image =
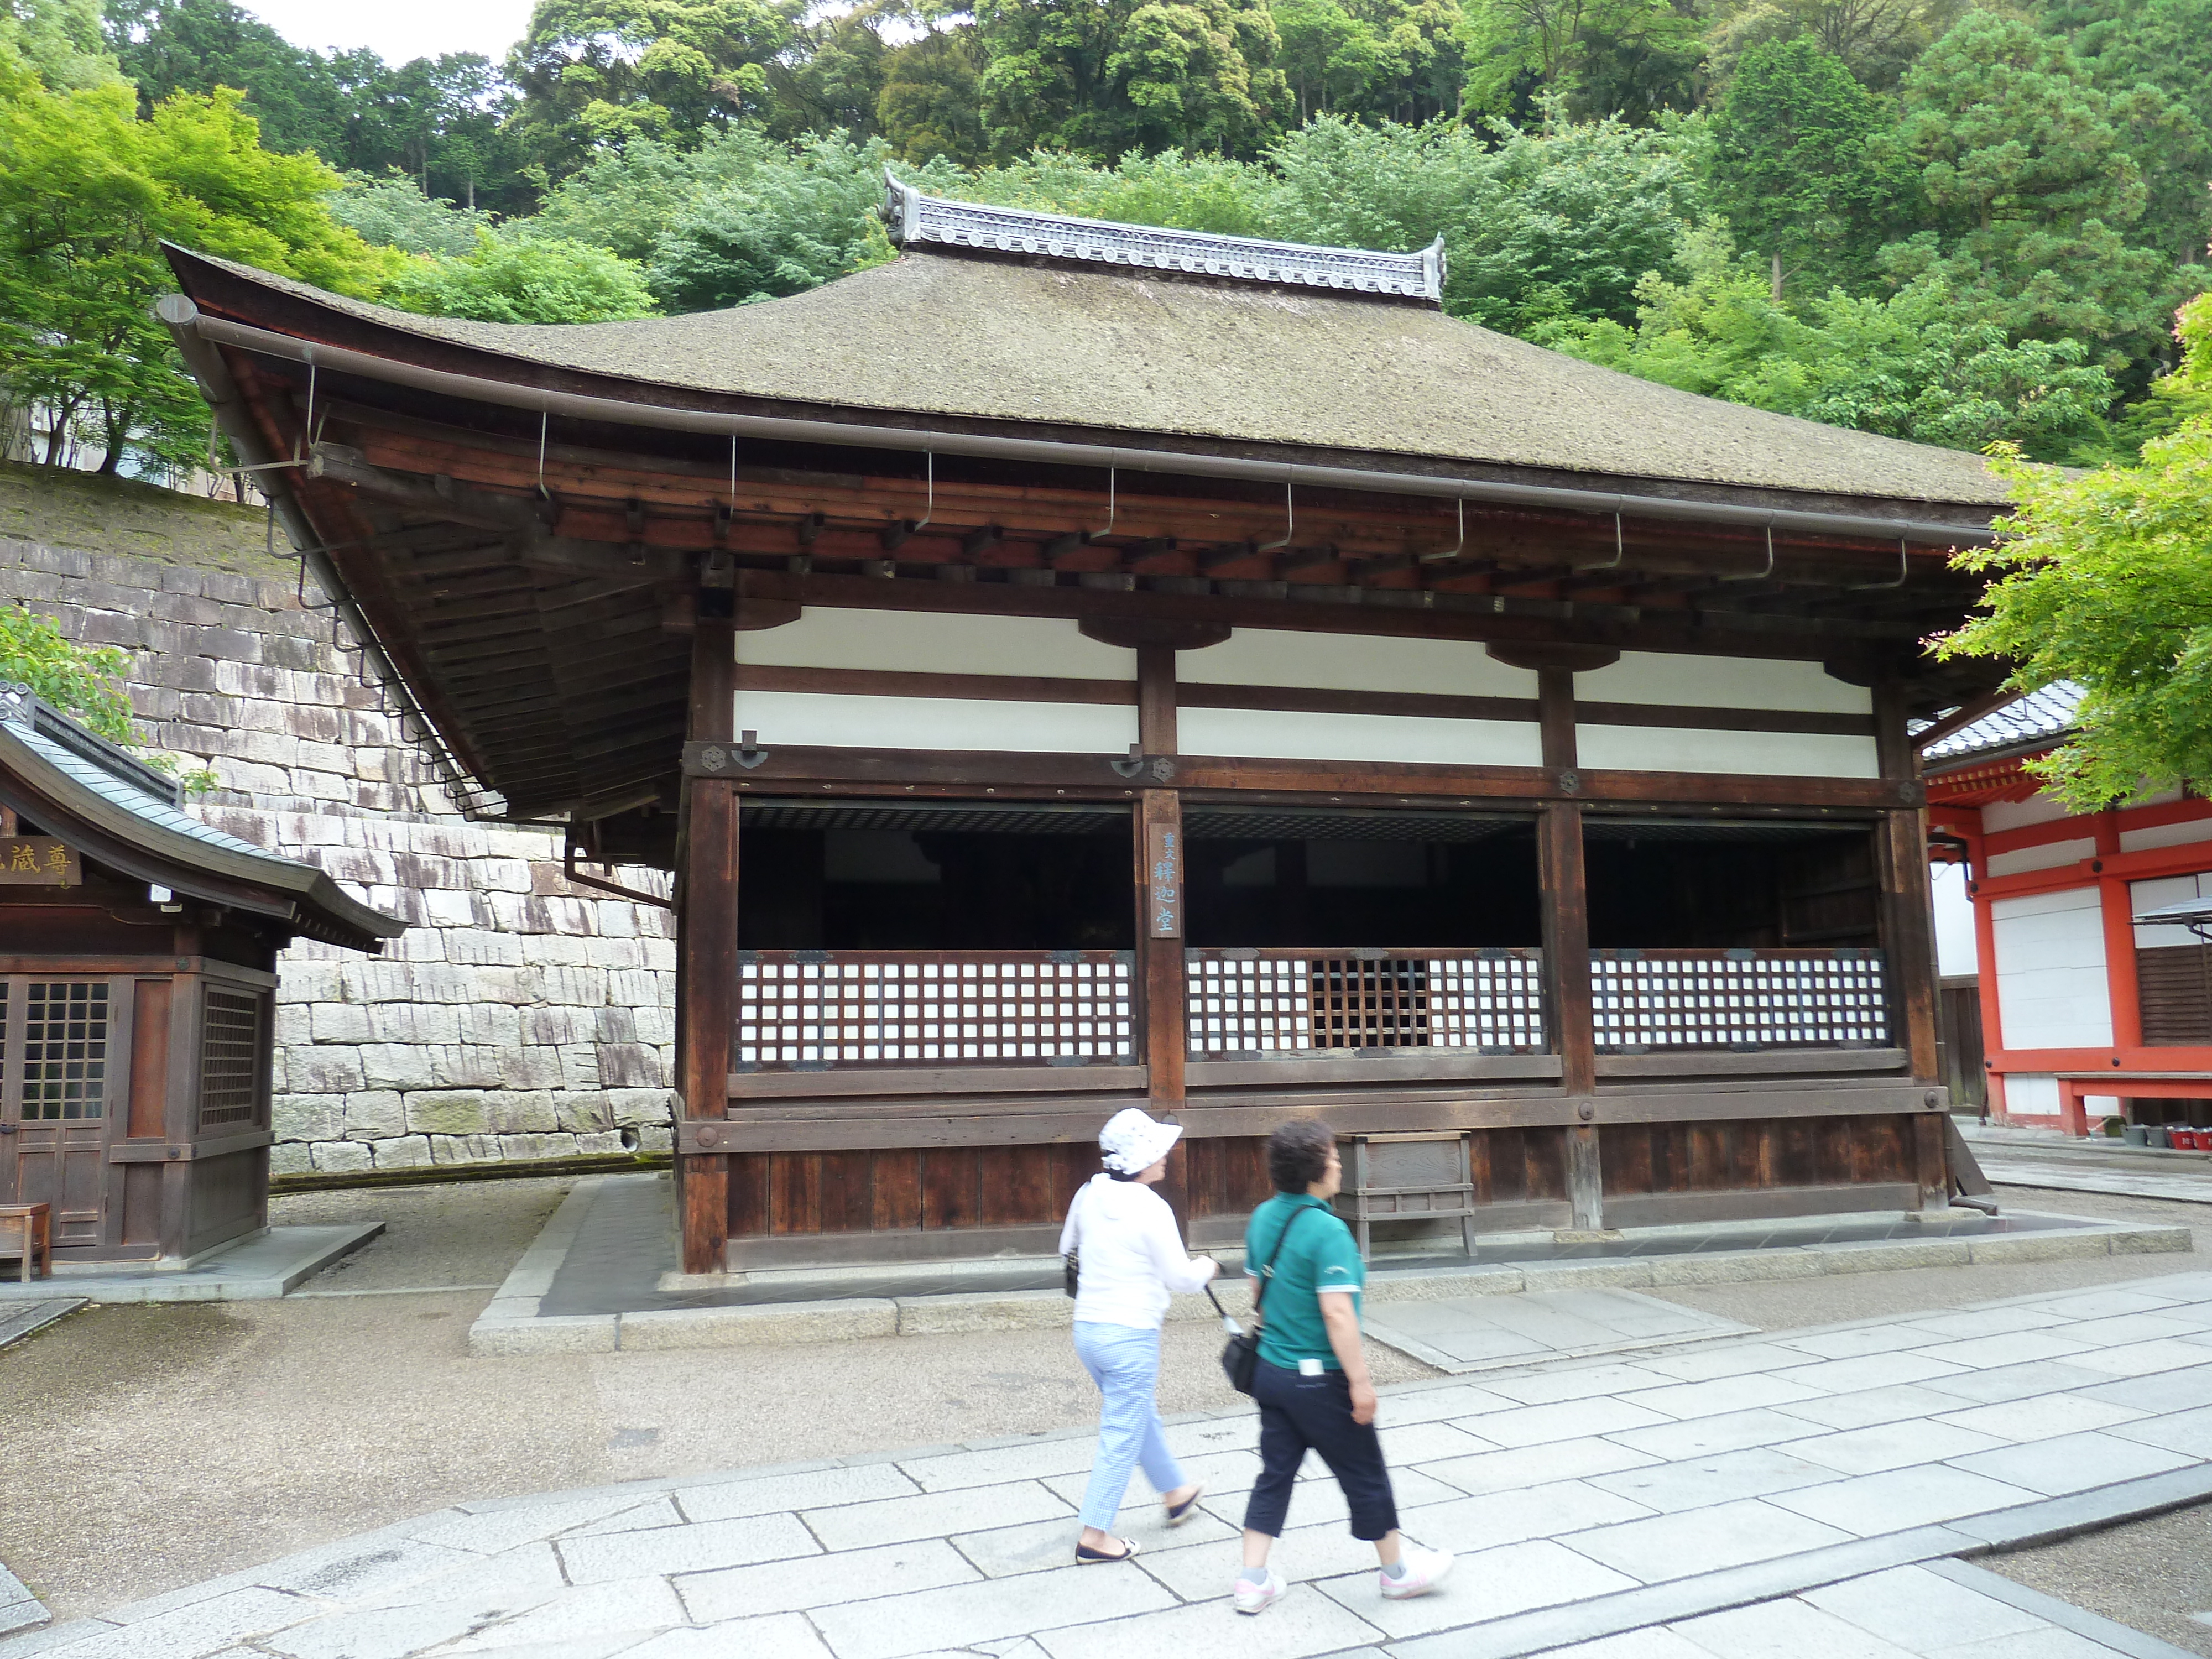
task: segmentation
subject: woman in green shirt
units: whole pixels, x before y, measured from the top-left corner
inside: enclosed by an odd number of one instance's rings
[[[1454,1557],[1407,1544],[1401,1537],[1390,1483],[1374,1424],[1378,1405],[1361,1344],[1358,1310],[1364,1267],[1350,1231],[1328,1205],[1340,1188],[1342,1170],[1332,1130],[1310,1118],[1283,1125],[1269,1138],[1269,1168],[1277,1194],[1255,1211],[1246,1235],[1246,1270],[1257,1277],[1261,1328],[1253,1389],[1261,1411],[1262,1473],[1247,1504],[1243,1567],[1233,1589],[1237,1611],[1256,1615],[1288,1588],[1267,1563],[1272,1544],[1282,1531],[1297,1474],[1309,1449],[1321,1455],[1345,1493],[1353,1536],[1375,1543],[1380,1565],[1379,1589],[1387,1600],[1425,1595],[1446,1575]]]

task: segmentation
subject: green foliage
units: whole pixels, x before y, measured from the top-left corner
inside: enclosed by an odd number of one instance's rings
[[[2212,777],[2212,414],[2198,414],[2145,446],[2140,463],[2072,476],[2006,455],[1996,462],[2020,503],[1996,548],[1960,556],[1963,568],[1995,577],[1984,597],[1985,612],[1944,643],[1942,654],[1994,656],[2015,664],[2009,684],[2028,691],[2068,678],[2083,686],[2077,738],[2033,767],[2077,811]],[[2181,313],[2186,355],[2177,376],[2191,392],[2212,392],[2212,294],[2197,297]]]
[[[1859,288],[1870,274],[1873,253],[1908,182],[1887,135],[1888,112],[1882,100],[1856,81],[1842,61],[1808,34],[1756,46],[1744,54],[1713,121],[1709,167],[1712,202],[1746,246],[1769,256],[1778,288],[1794,275],[1817,294],[1841,282]]]
[[[328,209],[335,221],[356,231],[366,242],[415,254],[466,257],[477,248],[478,232],[489,228],[489,216],[459,208],[450,200],[427,198],[414,179],[392,173],[380,177],[356,171],[345,175],[343,187],[328,198]]]
[[[105,471],[118,470],[128,449],[173,464],[205,450],[207,411],[149,307],[173,286],[157,249],[163,238],[348,293],[372,296],[402,261],[332,221],[324,204],[337,179],[313,156],[279,156],[264,150],[235,92],[172,97],[139,120],[131,88],[120,82],[57,93],[16,69],[0,92],[0,378],[17,404],[42,403],[55,415],[47,462],[58,461],[64,433],[75,429],[106,448]]]
[[[1040,149],[1020,161],[967,178],[923,179],[925,185],[966,199],[1080,216],[1224,234],[1265,236],[1283,234],[1270,222],[1267,196],[1271,182],[1266,170],[1249,163],[1170,150],[1152,156],[1133,149],[1112,167],[1097,166],[1081,155]]]
[[[58,90],[73,90],[100,86],[119,79],[120,70],[104,36],[98,0],[0,0],[0,51],[15,53],[42,84]]]
[[[24,684],[49,704],[75,717],[95,734],[122,745],[136,744],[132,706],[119,681],[131,665],[127,654],[118,648],[82,646],[66,638],[51,619],[16,604],[0,605],[0,682]]]
[[[890,259],[893,254],[877,210],[882,196],[880,147],[857,146],[840,132],[805,143],[789,156],[789,164],[757,167],[743,182],[732,182],[685,208],[657,241],[652,264],[653,288],[678,310],[705,309],[798,293],[853,270]]]
[[[769,64],[797,46],[805,0],[537,0],[527,31],[508,61],[507,74],[521,94],[514,129],[534,162],[553,173],[566,173],[599,153],[642,138],[694,142],[701,135],[766,112],[769,103]]]
[[[1998,326],[1962,317],[1940,282],[1917,286],[1883,301],[1833,292],[1796,313],[1773,301],[1765,272],[1736,259],[1726,229],[1709,225],[1685,237],[1680,258],[1687,276],[1678,283],[1654,275],[1641,283],[1637,326],[1574,319],[1537,332],[1545,343],[1600,363],[1704,395],[1883,434],[1970,450],[2003,440],[2042,454],[2059,454],[2097,429],[2099,415],[2113,397],[2111,380],[2077,342],[2010,341]]]
[[[1806,39],[1842,62],[1854,79],[1879,92],[1893,88],[1901,75],[1932,40],[1948,28],[1965,8],[1965,0],[1722,0],[1711,8],[1705,40],[1705,71],[1714,89],[1725,91],[1745,55],[1762,45]]]
[[[1975,10],[1934,45],[1905,78],[1899,143],[1917,167],[1923,228],[1885,252],[1882,263],[1893,281],[1941,279],[1973,313],[2018,335],[2091,341],[2110,354],[2113,366],[2152,347],[2179,299],[2202,284],[2203,270],[2177,270],[2170,258],[2126,240],[2125,229],[2142,216],[2148,198],[2140,167],[2128,148],[2130,128],[2163,119],[2166,101],[2150,88],[2117,101],[2099,89],[2063,44],[2014,19]]]
[[[932,28],[924,37],[888,55],[875,111],[878,128],[893,153],[910,164],[921,165],[941,156],[963,167],[980,164],[989,152],[981,111],[983,58],[972,27],[962,25],[943,29]]]
[[[1616,115],[1646,122],[1663,110],[1691,108],[1703,49],[1698,19],[1689,4],[1664,0],[1464,0],[1462,34],[1468,69],[1464,100],[1469,111],[1515,115],[1539,94],[1558,95],[1577,117]]]
[[[994,153],[1010,158],[1040,146],[1079,149],[1096,156],[1172,149],[1238,155],[1255,154],[1291,113],[1289,88],[1274,61],[1281,41],[1263,0],[978,0],[974,11],[977,42],[988,61],[982,74],[983,122]]]
[[[503,323],[569,324],[621,320],[650,314],[655,307],[641,268],[609,251],[564,239],[479,230],[474,252],[463,258],[431,255],[395,281],[384,297],[387,302],[411,311]]]

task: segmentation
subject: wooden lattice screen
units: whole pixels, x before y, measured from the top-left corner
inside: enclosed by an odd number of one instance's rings
[[[1753,1050],[1797,1047],[1843,1048],[1887,1046],[1889,1032],[1884,961],[1878,950],[1597,951],[1592,953],[1592,1000],[1598,1050],[1620,1053],[1664,1048]]]
[[[1492,951],[1453,954],[1403,951],[1315,952],[1252,950],[1193,950],[1187,954],[1188,1049],[1196,1055],[1275,1054],[1334,1049],[1455,1048],[1488,1054],[1545,1053],[1540,951]]]
[[[256,1085],[260,1036],[258,998],[210,989],[207,994],[202,1049],[199,1121],[202,1128],[227,1124],[250,1124],[256,1119],[258,1105]]]
[[[969,952],[764,951],[739,953],[734,1054],[740,1070],[770,1070],[917,1063],[1120,1065],[1133,1063],[1133,952],[1103,951]]]
[[[21,1043],[21,1116],[25,1121],[99,1120],[105,1113],[110,989],[105,981],[50,981],[33,980],[26,983]]]

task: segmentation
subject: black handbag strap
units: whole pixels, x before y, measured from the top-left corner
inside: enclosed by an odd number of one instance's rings
[[[1279,1234],[1278,1239],[1257,1279],[1255,1291],[1253,1316],[1255,1325],[1263,1322],[1262,1304],[1265,1291],[1271,1280],[1272,1270],[1300,1215],[1319,1206],[1311,1205],[1301,1205],[1288,1218]]]

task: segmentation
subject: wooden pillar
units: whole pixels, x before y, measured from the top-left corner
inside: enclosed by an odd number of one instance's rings
[[[1595,1115],[1595,1031],[1591,1008],[1589,928],[1581,805],[1559,801],[1542,808],[1537,830],[1548,1019],[1562,1063],[1562,1086],[1583,1119],[1565,1129],[1567,1182],[1574,1229],[1592,1231],[1603,1226],[1602,1175]],[[1555,775],[1577,769],[1573,672],[1565,667],[1544,667],[1538,670],[1540,724],[1544,769]]]
[[[678,1136],[701,1134],[689,1126],[726,1118],[738,932],[738,804],[732,781],[720,779],[688,779],[684,833],[679,859],[681,899],[678,928],[678,1081],[683,1119]],[[702,1152],[679,1154],[677,1163],[684,1272],[693,1273],[720,1273],[726,1266],[730,1182],[727,1154]],[[693,740],[729,742],[734,740],[734,627],[732,619],[702,617],[694,634],[689,726]]]
[[[1933,1084],[1942,1082],[1938,1042],[1938,990],[1925,808],[1918,805],[1889,811],[1876,829],[1876,857],[1886,975],[1890,989],[1892,1042],[1906,1051],[1915,1080]],[[1917,757],[1906,731],[1905,700],[1900,684],[1893,678],[1876,684],[1874,697],[1878,759],[1883,778],[1905,788],[1917,782]]]
[[[1174,788],[1152,787],[1140,792],[1134,828],[1137,973],[1145,1059],[1148,1072],[1148,1105],[1154,1116],[1172,1121],[1184,1103],[1187,1050],[1184,1011],[1185,868],[1180,794]],[[1139,750],[1147,757],[1176,753],[1176,649],[1162,643],[1138,646]],[[1188,1148],[1179,1139],[1157,1190],[1170,1205],[1187,1243],[1189,1236]]]

